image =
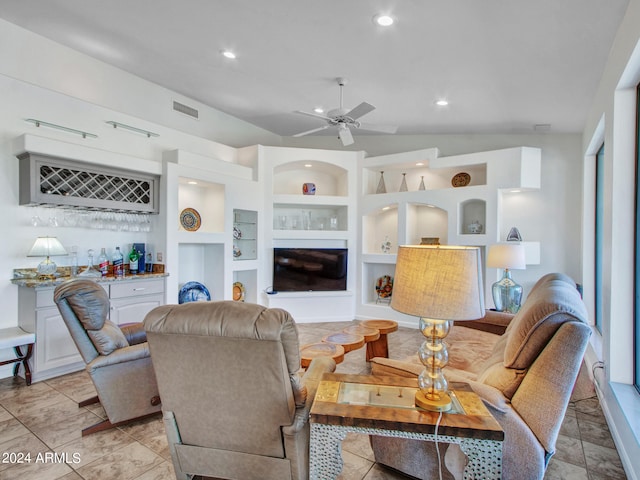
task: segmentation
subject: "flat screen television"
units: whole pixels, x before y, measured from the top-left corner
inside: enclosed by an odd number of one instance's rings
[[[278,292],[317,291],[336,291],[347,290],[347,269],[348,249],[344,248],[274,248],[273,283],[273,291]]]

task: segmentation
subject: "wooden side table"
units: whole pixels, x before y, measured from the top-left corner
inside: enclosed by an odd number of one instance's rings
[[[366,361],[370,361],[373,357],[381,357],[388,358],[388,343],[387,334],[397,331],[398,327],[397,322],[390,320],[363,320],[361,325],[379,330],[380,336],[378,340],[367,343],[367,348]]]
[[[342,470],[341,444],[347,433],[355,433],[458,444],[468,459],[463,478],[501,479],[502,469],[502,443],[504,439],[504,432],[479,398],[467,384],[459,383],[452,384],[452,395],[455,400],[453,409],[447,413],[430,412],[414,406],[413,401],[417,387],[417,379],[402,377],[382,377],[325,373],[319,386],[310,413],[310,480],[334,480]]]

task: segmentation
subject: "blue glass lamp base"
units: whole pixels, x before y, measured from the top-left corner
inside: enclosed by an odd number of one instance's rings
[[[492,289],[492,294],[496,310],[502,312],[517,313],[520,308],[521,304],[523,290],[521,286],[513,281],[511,277],[511,272],[507,269],[505,269],[503,277],[501,280],[493,284]]]

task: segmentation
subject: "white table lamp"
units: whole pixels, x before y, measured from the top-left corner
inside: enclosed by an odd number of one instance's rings
[[[60,241],[55,237],[38,237],[27,255],[29,257],[47,257],[38,265],[37,270],[39,276],[49,278],[54,277],[57,267],[54,261],[49,258],[52,256],[58,256],[67,255],[67,253]]]

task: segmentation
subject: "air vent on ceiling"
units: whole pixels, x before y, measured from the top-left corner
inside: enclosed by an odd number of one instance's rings
[[[183,104],[176,101],[173,101],[173,108],[174,110],[190,116],[197,119],[199,118],[199,113],[197,109],[188,106]]]

